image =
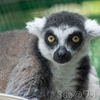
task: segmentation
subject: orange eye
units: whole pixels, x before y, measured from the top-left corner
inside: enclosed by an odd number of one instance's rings
[[[78,41],[80,40],[78,36],[74,36],[72,39],[72,41],[76,43],[76,42],[80,42]]]
[[[51,35],[48,37],[48,41],[50,42],[54,42],[55,41],[55,37]]]

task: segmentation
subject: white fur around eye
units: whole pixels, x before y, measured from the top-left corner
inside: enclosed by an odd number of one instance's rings
[[[41,32],[46,22],[46,18],[44,17],[42,18],[35,18],[34,21],[27,22],[26,25],[27,25],[26,28],[28,29],[29,33],[30,33],[39,37],[40,35],[41,37]]]
[[[95,21],[97,20],[86,19],[85,24],[85,29],[87,33],[91,38],[100,36],[100,25]]]

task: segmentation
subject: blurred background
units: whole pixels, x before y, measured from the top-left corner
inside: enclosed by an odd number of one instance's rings
[[[34,17],[40,17],[47,16],[53,13],[63,11],[67,11],[76,12],[84,16],[92,19],[96,19],[99,24],[100,24],[100,0],[0,0],[0,32],[6,31],[9,30],[20,29],[24,29],[26,25],[25,23],[29,21],[34,20]],[[91,61],[92,65],[95,66],[96,69],[99,77],[100,79],[100,38],[94,39],[96,40],[91,41],[91,50],[89,54]]]

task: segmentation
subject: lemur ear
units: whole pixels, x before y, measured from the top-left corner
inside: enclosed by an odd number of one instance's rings
[[[37,36],[38,37],[42,36],[41,35],[42,30],[46,22],[46,18],[44,17],[42,18],[35,18],[34,21],[28,22],[25,24],[27,25],[26,28],[28,29],[29,33],[30,33]]]
[[[96,37],[100,36],[100,25],[95,21],[97,20],[86,19],[85,24],[85,29],[90,39],[94,39],[92,38]]]

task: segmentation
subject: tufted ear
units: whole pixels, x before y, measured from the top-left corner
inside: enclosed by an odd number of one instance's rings
[[[87,33],[90,38],[91,39],[95,37],[96,37],[100,36],[100,25],[95,21],[97,20],[86,19],[85,24],[85,29]]]
[[[38,37],[42,36],[41,35],[42,30],[46,22],[46,18],[44,17],[42,18],[35,18],[34,21],[28,22],[25,24],[27,25],[26,28],[28,29],[29,33],[30,33],[37,36]]]

